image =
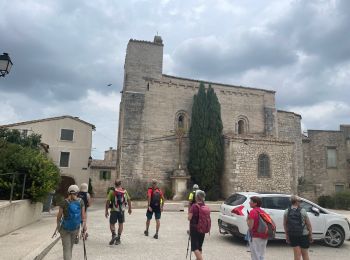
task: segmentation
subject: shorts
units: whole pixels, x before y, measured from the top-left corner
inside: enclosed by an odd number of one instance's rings
[[[160,210],[156,210],[152,209],[154,210],[152,211],[147,210],[146,215],[147,219],[150,220],[152,219],[153,213],[154,213],[156,221],[157,219],[158,221],[161,217],[161,212]]]
[[[293,247],[299,247],[303,249],[308,249],[310,245],[309,238],[309,236],[308,235],[304,235],[302,236],[289,236],[290,244]]]
[[[112,225],[118,222],[120,224],[124,223],[125,222],[124,211],[121,212],[117,211],[111,211],[110,213],[110,217],[109,221]]]
[[[203,233],[199,233],[199,232],[195,230],[191,230],[190,232],[191,240],[191,251],[193,251],[197,250],[202,251],[202,247],[204,240],[205,234]]]

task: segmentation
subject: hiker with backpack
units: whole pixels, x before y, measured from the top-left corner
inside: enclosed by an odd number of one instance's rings
[[[188,210],[191,208],[192,204],[194,204],[196,201],[196,191],[200,189],[199,188],[198,184],[194,184],[193,186],[193,190],[192,191],[189,195],[188,200],[189,203]]]
[[[194,184],[193,186],[193,190],[194,191],[190,192],[188,199],[188,213],[191,207],[196,201],[196,191],[200,189],[199,188],[198,184]],[[187,230],[187,234],[189,234],[189,230]]]
[[[82,199],[84,203],[85,214],[86,220],[87,222],[87,210],[91,205],[91,197],[89,193],[88,192],[88,184],[86,183],[82,183],[80,186],[80,190],[77,196],[78,196],[78,198]],[[79,242],[79,235],[78,235],[75,240],[75,244],[78,244]],[[88,233],[86,231],[85,236],[85,240],[88,236]]]
[[[268,238],[273,239],[274,237],[276,228],[275,224],[271,218],[266,212],[261,209],[262,201],[260,197],[254,196],[250,198],[249,204],[251,208],[252,208],[247,217],[248,232],[250,232],[250,242],[249,242],[251,254],[251,260],[264,260],[265,254]]]
[[[154,212],[156,224],[156,232],[154,236],[153,237],[158,240],[158,236],[160,225],[161,212],[163,211],[164,201],[164,197],[162,191],[158,188],[157,184],[157,180],[153,179],[152,181],[152,185],[148,190],[147,192],[148,206],[146,213],[147,220],[146,221],[146,230],[144,231],[144,235],[147,236],[149,235],[149,228],[150,222]]]
[[[294,260],[300,260],[302,256],[302,260],[309,260],[308,250],[309,246],[313,241],[312,236],[312,229],[310,221],[308,216],[306,210],[300,207],[300,198],[294,195],[290,197],[291,203],[291,207],[287,209],[284,214],[284,228],[286,235],[286,239],[287,243],[293,247],[294,256]]]
[[[115,186],[114,190],[110,190],[106,201],[105,210],[105,216],[107,219],[109,215],[110,216],[109,220],[110,224],[110,230],[112,234],[112,237],[108,245],[113,245],[113,244],[117,245],[121,243],[121,237],[123,229],[123,224],[125,221],[125,209],[128,204],[128,211],[129,215],[132,213],[131,200],[129,195],[126,189],[122,188],[121,184],[121,180],[115,180]],[[118,221],[118,235],[116,234],[116,230],[115,225]],[[110,207],[110,215],[108,211]]]
[[[61,237],[63,249],[63,260],[72,260],[72,251],[75,239],[79,232],[80,225],[82,224],[82,228],[83,238],[84,240],[86,230],[87,230],[85,213],[84,204],[83,200],[77,197],[79,191],[79,187],[76,185],[71,185],[68,189],[68,196],[62,203],[59,208],[59,211],[57,215],[57,229],[59,232]]]
[[[206,233],[209,233],[211,226],[210,211],[209,207],[205,205],[205,192],[201,190],[196,190],[196,201],[191,207],[188,214],[188,219],[190,222],[190,236],[189,238],[191,242],[191,252],[194,252],[197,260],[203,260],[202,251],[202,247]]]

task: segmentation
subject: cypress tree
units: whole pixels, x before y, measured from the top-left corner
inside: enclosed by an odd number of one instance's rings
[[[194,96],[193,102],[191,123],[190,134],[189,132],[190,144],[189,159],[188,168],[193,182],[198,183],[201,189],[206,191],[209,199],[218,199],[220,195],[220,181],[223,168],[224,153],[223,148],[221,112],[220,104],[213,89],[212,89],[210,85],[206,94],[203,82],[202,84],[201,82],[198,94]]]

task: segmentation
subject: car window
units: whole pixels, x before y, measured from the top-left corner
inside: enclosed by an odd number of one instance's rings
[[[304,201],[301,201],[300,203],[300,207],[306,210],[306,212],[312,212],[312,207],[314,207],[313,205]]]
[[[268,209],[273,209],[284,210],[290,207],[290,199],[287,197],[263,197],[262,200],[262,207]]]
[[[235,206],[243,204],[246,200],[247,199],[244,195],[238,194],[234,194],[232,195],[226,199],[224,203],[231,206]]]

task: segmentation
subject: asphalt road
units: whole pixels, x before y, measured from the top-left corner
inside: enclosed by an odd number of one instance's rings
[[[152,221],[150,229],[150,237],[145,237],[143,233],[145,225],[145,209],[134,209],[132,215],[127,215],[121,244],[112,246],[108,245],[111,236],[108,221],[104,216],[103,204],[93,206],[88,216],[88,229],[89,237],[86,242],[87,254],[89,260],[108,259],[142,260],[155,259],[173,259],[175,260],[186,259],[186,252],[188,237],[186,232],[188,225],[186,212],[164,212],[161,221],[161,226],[158,240],[154,239],[153,235],[155,231],[155,222]],[[227,259],[250,259],[250,254],[247,250],[246,243],[229,235],[219,235],[217,223],[218,213],[213,211],[212,216],[212,229],[211,234],[206,236],[203,248],[203,253],[204,259],[222,260]],[[336,249],[323,246],[321,243],[314,243],[310,249],[310,259],[326,259],[349,260],[350,241],[346,241],[342,247]],[[284,241],[274,241],[268,243],[266,259],[272,259],[276,260],[287,259],[293,259],[292,250]],[[62,248],[60,240],[51,250],[44,259],[47,260],[62,259]],[[83,259],[83,249],[82,242],[73,247],[73,259]],[[193,254],[191,259],[195,259]]]

